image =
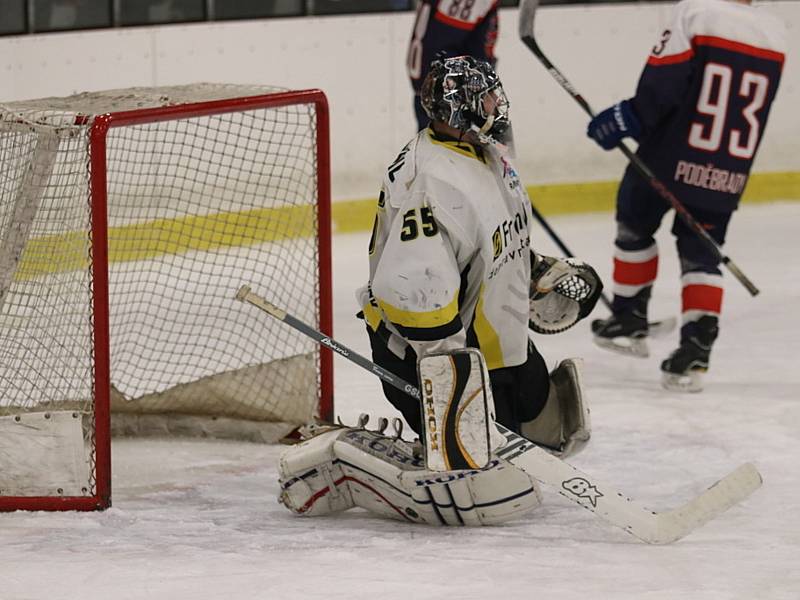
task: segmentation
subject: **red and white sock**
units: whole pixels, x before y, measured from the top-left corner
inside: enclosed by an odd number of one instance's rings
[[[690,272],[682,274],[682,320],[684,324],[696,320],[705,315],[719,317],[721,311],[723,292],[722,275],[703,272]]]
[[[645,249],[633,251],[627,251],[616,247],[614,252],[613,293],[624,298],[632,298],[644,288],[653,284],[656,278],[658,270],[658,246],[654,243]]]

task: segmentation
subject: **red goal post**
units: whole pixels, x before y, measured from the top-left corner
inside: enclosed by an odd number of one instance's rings
[[[292,91],[242,85],[196,84],[161,88],[135,88],[0,105],[0,510],[91,510],[111,505],[110,432],[165,435],[182,434],[274,441],[314,418],[333,420],[333,356],[275,321],[249,312],[233,298],[243,282],[301,314],[332,336],[329,117],[326,96],[319,90]]]

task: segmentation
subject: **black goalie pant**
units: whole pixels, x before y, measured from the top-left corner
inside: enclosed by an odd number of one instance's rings
[[[527,361],[522,365],[491,370],[489,374],[495,406],[497,422],[520,434],[520,424],[534,419],[542,411],[549,392],[550,380],[545,361],[532,342],[529,342]],[[388,349],[384,336],[371,330],[367,327],[372,350],[373,361],[379,365],[419,388],[417,368],[417,356],[411,347],[407,348],[405,357],[401,359]],[[417,434],[421,434],[421,407],[419,402],[398,389],[382,381],[384,394],[391,404],[402,413],[406,421]]]

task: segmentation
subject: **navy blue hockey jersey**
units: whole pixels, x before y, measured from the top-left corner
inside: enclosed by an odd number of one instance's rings
[[[671,24],[653,49],[641,75],[635,95],[631,100],[643,126],[638,154],[673,191],[683,203],[716,211],[735,210],[748,178],[754,157],[761,141],[782,71],[787,35],[782,23],[761,9],[743,3],[727,0],[683,0],[676,5]]]

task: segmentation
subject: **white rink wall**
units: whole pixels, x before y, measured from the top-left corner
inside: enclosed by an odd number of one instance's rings
[[[0,38],[0,102],[134,86],[174,85],[201,81],[276,85],[298,89],[316,87],[326,91],[331,107],[334,199],[355,199],[375,196],[383,170],[415,130],[411,101],[411,91],[405,71],[405,52],[414,16],[410,13],[390,14],[282,19],[103,30]],[[519,166],[526,184],[615,180],[621,173],[625,159],[618,153],[604,153],[585,138],[586,115],[517,39],[517,9],[504,9],[500,15],[499,71],[511,100]],[[672,3],[542,7],[537,15],[536,30],[543,51],[597,110],[632,93],[647,54],[667,22]],[[800,100],[800,1],[762,2],[763,8],[776,14],[788,25],[790,48],[781,85],[754,171],[800,171],[800,118],[796,115]]]

